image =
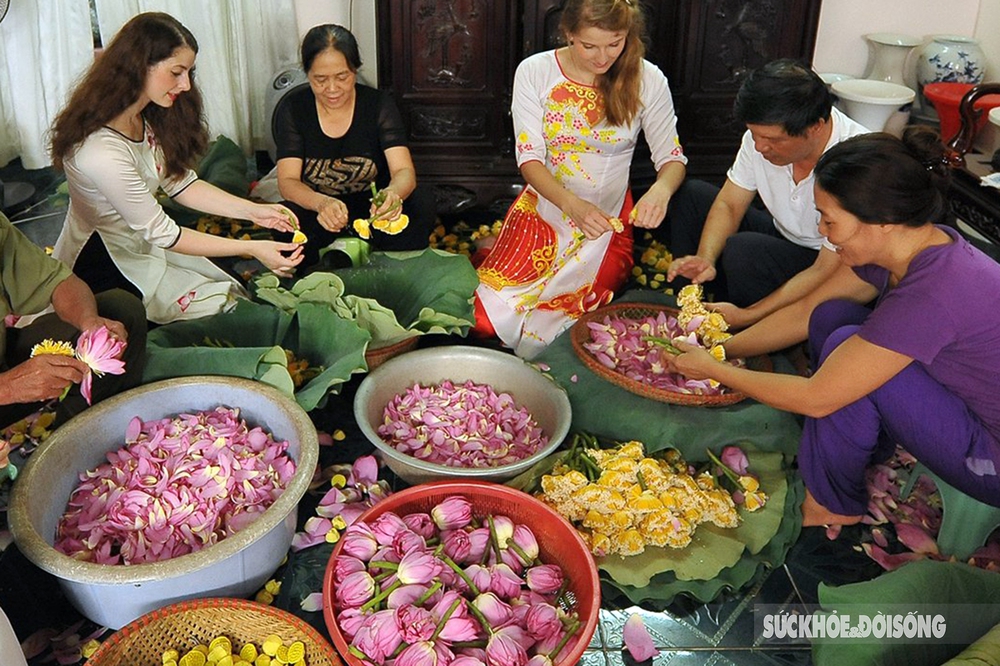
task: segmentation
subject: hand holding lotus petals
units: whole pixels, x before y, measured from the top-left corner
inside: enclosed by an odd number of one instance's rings
[[[714,379],[720,366],[718,360],[702,347],[681,340],[677,340],[672,344],[683,353],[667,358],[670,371],[679,373],[688,378],[697,380]]]

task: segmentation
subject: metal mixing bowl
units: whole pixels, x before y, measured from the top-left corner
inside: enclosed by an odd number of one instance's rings
[[[355,397],[354,408],[355,417],[362,431],[378,450],[388,467],[399,477],[412,485],[429,481],[459,478],[503,482],[526,470],[557,448],[568,433],[571,421],[571,407],[565,391],[535,367],[511,354],[468,346],[444,346],[405,353],[388,361],[367,376],[360,385]],[[547,445],[529,457],[504,466],[485,468],[458,468],[427,462],[398,451],[382,440],[376,431],[383,421],[385,408],[391,399],[416,384],[429,385],[440,384],[444,379],[460,384],[468,380],[491,386],[496,392],[509,392],[518,406],[527,409],[549,438]]]

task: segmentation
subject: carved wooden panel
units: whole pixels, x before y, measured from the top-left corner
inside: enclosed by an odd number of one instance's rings
[[[380,81],[393,90],[409,126],[411,146],[420,179],[482,193],[509,192],[521,182],[513,156],[513,140],[509,109],[514,70],[522,57],[561,45],[558,23],[565,0],[378,0]],[[647,16],[647,57],[667,75],[677,108],[680,135],[689,158],[689,174],[721,182],[736,153],[743,129],[732,120],[732,102],[746,72],[777,57],[810,58],[815,40],[820,0],[640,0]],[[645,146],[637,150],[633,164],[632,181],[640,190],[655,178]]]
[[[380,79],[391,87],[407,123],[411,148],[420,181],[464,185],[470,181],[494,178],[500,181],[513,181],[519,178],[513,155],[513,140],[509,107],[517,47],[517,4],[492,0],[378,0],[378,24],[380,28]]]

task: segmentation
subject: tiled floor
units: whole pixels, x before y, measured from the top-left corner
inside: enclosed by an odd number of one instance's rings
[[[775,647],[759,644],[754,635],[754,608],[760,604],[793,606],[815,603],[818,582],[840,584],[874,577],[879,571],[877,565],[852,549],[850,533],[831,543],[820,529],[806,529],[789,553],[783,566],[768,572],[748,588],[709,604],[697,604],[683,599],[676,601],[662,613],[635,608],[608,608],[602,612],[597,633],[580,663],[589,666],[630,666],[635,663],[622,649],[622,626],[631,612],[640,612],[660,652],[651,662],[656,666],[685,666],[699,664],[770,666],[810,664],[810,651],[807,646]],[[47,600],[46,594],[59,594],[52,580],[26,562],[12,546],[0,554],[0,603],[7,609],[12,596],[22,595],[14,612],[7,610],[20,636],[45,626],[71,624],[75,617],[65,604]],[[61,179],[49,171],[23,172],[16,163],[0,170],[0,178],[7,182],[26,181],[38,187],[29,207],[21,206],[8,214],[29,237],[42,246],[54,244],[59,231],[65,203],[54,192]],[[350,408],[350,385],[325,413],[314,414],[321,428],[333,423],[348,432],[348,440],[340,449],[341,453],[352,450],[348,444],[367,446],[356,428],[344,427],[353,424]],[[322,619],[310,616],[309,620],[322,629]]]

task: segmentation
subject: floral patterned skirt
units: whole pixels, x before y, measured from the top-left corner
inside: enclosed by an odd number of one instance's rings
[[[628,278],[633,264],[632,250],[633,242],[632,226],[628,221],[632,205],[631,194],[627,195],[619,216],[624,224],[624,231],[607,233],[594,240],[589,240],[569,221],[549,222],[537,213],[538,194],[527,188],[514,202],[507,214],[496,243],[478,269],[481,284],[476,293],[477,332],[485,334],[494,333],[520,356],[531,359],[583,314],[609,302]]]

